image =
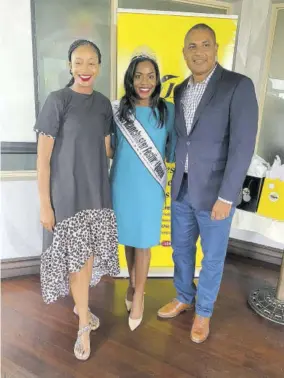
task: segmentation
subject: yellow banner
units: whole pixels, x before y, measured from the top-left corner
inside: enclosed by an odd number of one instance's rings
[[[218,60],[221,65],[228,69],[232,69],[235,43],[237,26],[237,21],[236,17],[211,15],[197,16],[193,14],[155,13],[153,12],[141,13],[126,12],[118,13],[117,26],[117,97],[120,99],[124,92],[123,85],[124,75],[130,62],[132,56],[137,52],[145,49],[154,53],[159,64],[163,86],[162,95],[167,101],[173,101],[173,92],[174,86],[182,82],[190,73],[184,61],[182,53],[184,38],[188,30],[197,23],[205,23],[214,29],[219,47],[218,54]],[[165,206],[163,213],[160,245],[152,249],[152,254],[151,267],[160,268],[166,268],[173,267],[171,242],[170,233],[170,189],[172,176],[174,169],[174,164],[168,164],[168,181]],[[196,267],[201,267],[202,251],[198,240],[197,248]],[[124,254],[124,248],[120,245],[120,262],[122,268],[126,267],[126,262]]]

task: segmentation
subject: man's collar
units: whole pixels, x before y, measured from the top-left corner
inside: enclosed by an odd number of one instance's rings
[[[213,75],[216,69],[217,65],[217,62],[214,67],[207,77],[201,82],[195,83],[193,81],[193,75],[190,76],[188,82],[187,87],[191,86],[189,85],[198,84],[206,84],[204,85],[208,84],[209,81]]]

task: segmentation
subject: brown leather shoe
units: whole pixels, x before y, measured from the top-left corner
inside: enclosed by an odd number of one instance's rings
[[[203,317],[196,314],[194,320],[193,326],[192,327],[190,336],[192,341],[196,343],[200,343],[204,342],[208,338],[210,330],[209,331],[210,318]]]
[[[185,304],[181,302],[176,299],[173,300],[173,301],[167,304],[160,309],[159,308],[158,315],[159,317],[164,318],[173,318],[185,311],[187,311],[193,308],[195,306],[192,304]]]

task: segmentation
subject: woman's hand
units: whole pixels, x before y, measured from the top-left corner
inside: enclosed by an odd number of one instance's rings
[[[50,232],[54,232],[53,231],[55,224],[55,217],[54,212],[51,206],[45,206],[47,207],[42,207],[40,213],[40,221],[44,228]]]

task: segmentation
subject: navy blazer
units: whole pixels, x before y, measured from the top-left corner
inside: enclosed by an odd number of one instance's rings
[[[197,210],[211,211],[214,204],[219,197],[232,202],[235,207],[238,203],[239,195],[254,151],[258,122],[258,106],[254,86],[251,80],[246,76],[224,69],[218,64],[208,84],[204,94],[196,111],[191,130],[188,136],[183,111],[181,104],[182,94],[188,83],[189,78],[175,88],[174,96],[175,104],[175,128],[177,135],[177,140],[175,153],[176,167],[172,182],[172,199],[176,201],[181,185],[185,166],[186,154],[188,154],[188,187],[191,204]]]

